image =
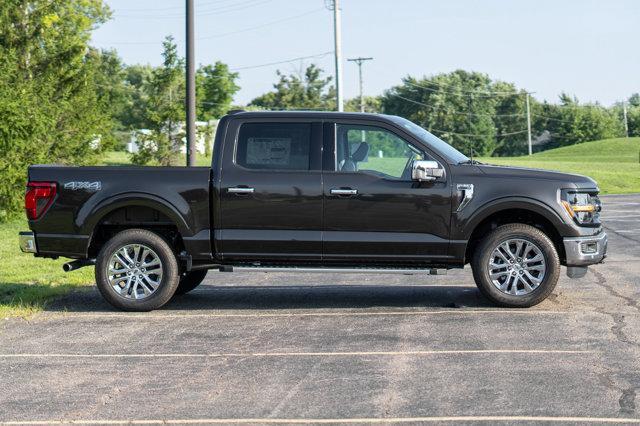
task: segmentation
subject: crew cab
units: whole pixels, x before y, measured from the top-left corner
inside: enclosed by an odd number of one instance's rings
[[[187,293],[203,281],[208,270],[301,271],[330,271],[420,274],[438,274],[470,264],[478,288],[489,300],[504,307],[529,307],[542,301],[554,290],[563,264],[571,278],[584,276],[587,266],[604,260],[608,239],[601,225],[597,183],[587,177],[540,170],[485,165],[470,159],[442,140],[402,117],[373,114],[322,112],[238,112],[228,113],[217,125],[211,167],[66,167],[42,165],[29,166],[25,205],[31,231],[19,233],[21,249],[40,257],[76,259],[63,265],[67,271],[94,264],[97,287],[111,305],[124,310],[148,311],[163,306],[176,293]]]

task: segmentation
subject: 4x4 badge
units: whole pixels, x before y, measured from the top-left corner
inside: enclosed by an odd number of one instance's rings
[[[93,192],[101,190],[101,181],[88,182],[90,181],[71,181],[73,182],[68,182],[64,184],[64,189],[73,190],[85,190]]]

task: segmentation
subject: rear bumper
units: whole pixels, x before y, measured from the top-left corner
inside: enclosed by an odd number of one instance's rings
[[[606,233],[603,232],[595,236],[569,237],[563,239],[566,257],[566,266],[585,266],[600,263],[606,257],[607,245],[608,239]]]
[[[21,251],[27,253],[37,253],[37,248],[36,243],[35,236],[33,232],[28,231],[26,232],[19,232],[19,243]]]

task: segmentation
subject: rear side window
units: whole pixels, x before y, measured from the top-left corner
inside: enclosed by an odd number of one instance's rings
[[[311,123],[246,123],[241,125],[237,144],[236,157],[236,164],[249,169],[266,170],[310,170]]]

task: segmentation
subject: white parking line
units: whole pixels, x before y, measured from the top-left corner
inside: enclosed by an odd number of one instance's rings
[[[227,314],[203,313],[187,313],[175,314],[171,313],[163,314],[133,313],[81,313],[71,312],[47,313],[40,315],[40,318],[50,318],[54,317],[71,318],[135,318],[146,319],[215,318],[265,318],[272,317],[276,318],[301,317],[344,317],[367,316],[404,316],[451,315],[499,314],[536,315],[573,315],[578,312],[560,311],[552,311],[509,309],[498,309],[472,310],[461,309],[457,310],[421,311],[407,311],[369,312],[365,311],[361,312],[313,312],[291,313],[231,313]]]
[[[605,201],[602,203],[603,207],[611,205],[619,205],[623,206],[630,205],[640,205],[640,202],[636,202],[618,201]]]
[[[376,418],[265,418],[195,419],[158,419],[130,420],[52,420],[12,421],[0,422],[0,424],[15,426],[36,424],[49,425],[71,424],[82,425],[90,424],[113,425],[134,424],[138,425],[155,424],[293,424],[372,424],[409,423],[476,422],[504,422],[511,423],[515,422],[576,423],[627,423],[636,424],[640,422],[640,418],[604,417],[578,417],[546,416],[442,416],[434,417],[400,417]]]
[[[366,356],[418,356],[453,355],[500,354],[590,354],[595,351],[579,350],[556,350],[534,349],[480,349],[476,350],[429,350],[407,351],[361,351],[339,352],[264,352],[242,353],[162,353],[106,354],[55,353],[30,353],[0,354],[0,359],[13,358],[220,358],[243,357],[343,357]]]

